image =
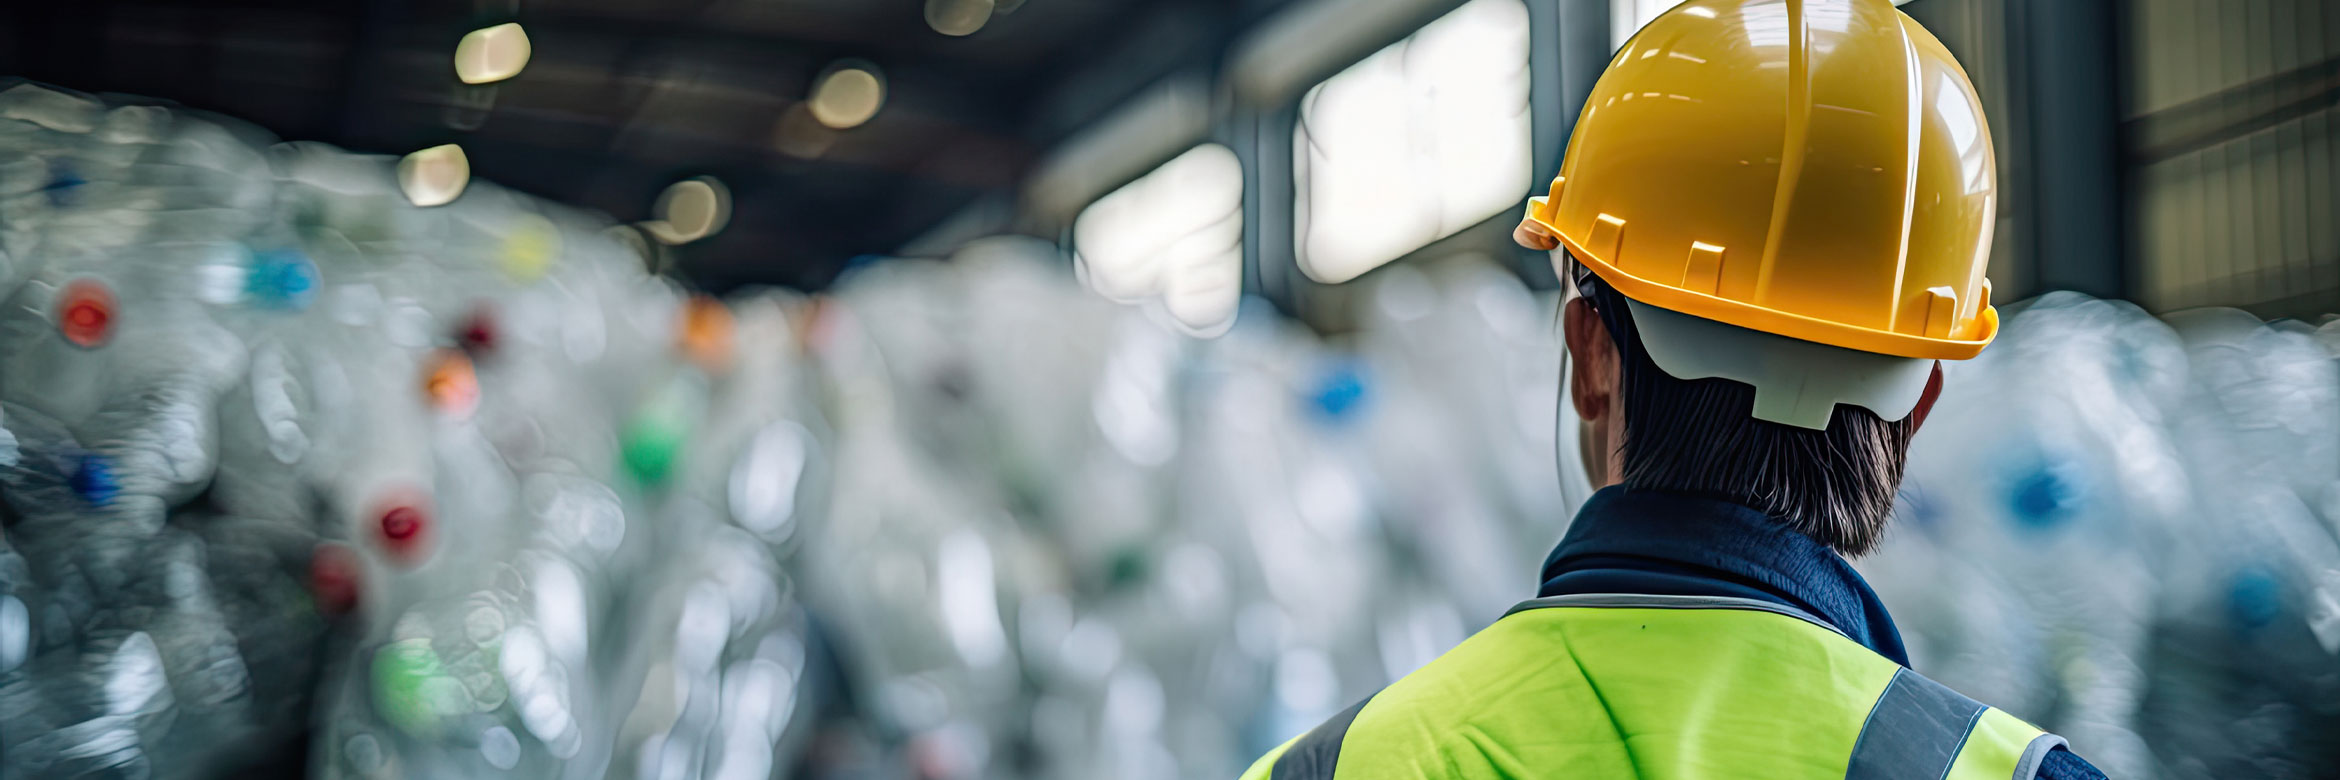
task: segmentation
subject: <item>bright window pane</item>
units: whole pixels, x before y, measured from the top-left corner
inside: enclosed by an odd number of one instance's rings
[[[1304,96],[1295,137],[1295,250],[1302,271],[1328,284],[1346,280],[1516,205],[1528,186],[1531,170],[1527,9],[1520,0],[1474,0],[1313,88]]]
[[[1239,161],[1226,146],[1208,144],[1196,147],[1091,204],[1075,219],[1073,240],[1087,285],[1112,300],[1135,303],[1157,299],[1179,325],[1196,332],[1216,332],[1231,324],[1241,293],[1242,173]]]
[[[1680,3],[1684,0],[1612,0],[1611,14],[1612,32],[1612,50],[1621,47],[1646,24],[1665,11]]]

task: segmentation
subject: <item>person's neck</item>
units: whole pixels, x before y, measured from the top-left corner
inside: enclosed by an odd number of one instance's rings
[[[1640,581],[1616,572],[1636,572],[1683,587],[1699,587],[1698,582],[1721,583],[1756,590],[1760,595],[1811,612],[1880,653],[1906,664],[1899,638],[1880,600],[1839,553],[1793,528],[1788,522],[1737,502],[1687,494],[1612,486],[1598,491],[1586,503],[1544,568],[1545,590],[1603,583],[1603,588]],[[1730,588],[1714,584],[1718,596]],[[1588,570],[1607,574],[1580,575]]]

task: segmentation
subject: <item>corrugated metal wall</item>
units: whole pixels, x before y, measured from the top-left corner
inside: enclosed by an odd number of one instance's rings
[[[2131,295],[2153,311],[2204,305],[2239,305],[2263,316],[2306,317],[2340,311],[2340,168],[2335,168],[2335,151],[2340,148],[2340,59],[2340,4],[2330,0],[2126,0],[2128,98],[2124,124],[2132,224]]]

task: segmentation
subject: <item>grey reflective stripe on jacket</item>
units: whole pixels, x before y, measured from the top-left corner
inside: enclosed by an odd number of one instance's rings
[[[1335,778],[1340,750],[1349,727],[1356,716],[1373,697],[1369,696],[1308,732],[1289,746],[1273,767],[1270,780],[1331,780]]]
[[[1845,780],[1894,780],[1900,778],[1944,778],[1986,706],[1905,668],[1898,671],[1869,713],[1852,752]]]

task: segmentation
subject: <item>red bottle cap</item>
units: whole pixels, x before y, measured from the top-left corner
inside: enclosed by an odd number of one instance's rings
[[[383,501],[381,510],[377,513],[374,531],[380,546],[393,561],[403,566],[412,566],[429,555],[434,535],[433,521],[426,500],[408,496]]]
[[[490,310],[483,306],[472,311],[463,323],[457,337],[460,345],[465,351],[476,355],[494,351],[497,343],[498,333],[495,319]]]
[[[84,348],[96,348],[108,340],[115,315],[116,301],[110,289],[100,280],[84,278],[74,280],[65,285],[56,298],[57,325],[65,340]]]
[[[346,615],[355,608],[359,600],[362,569],[358,555],[347,545],[335,541],[318,544],[313,552],[309,572],[309,586],[315,605],[320,612],[329,616]]]

